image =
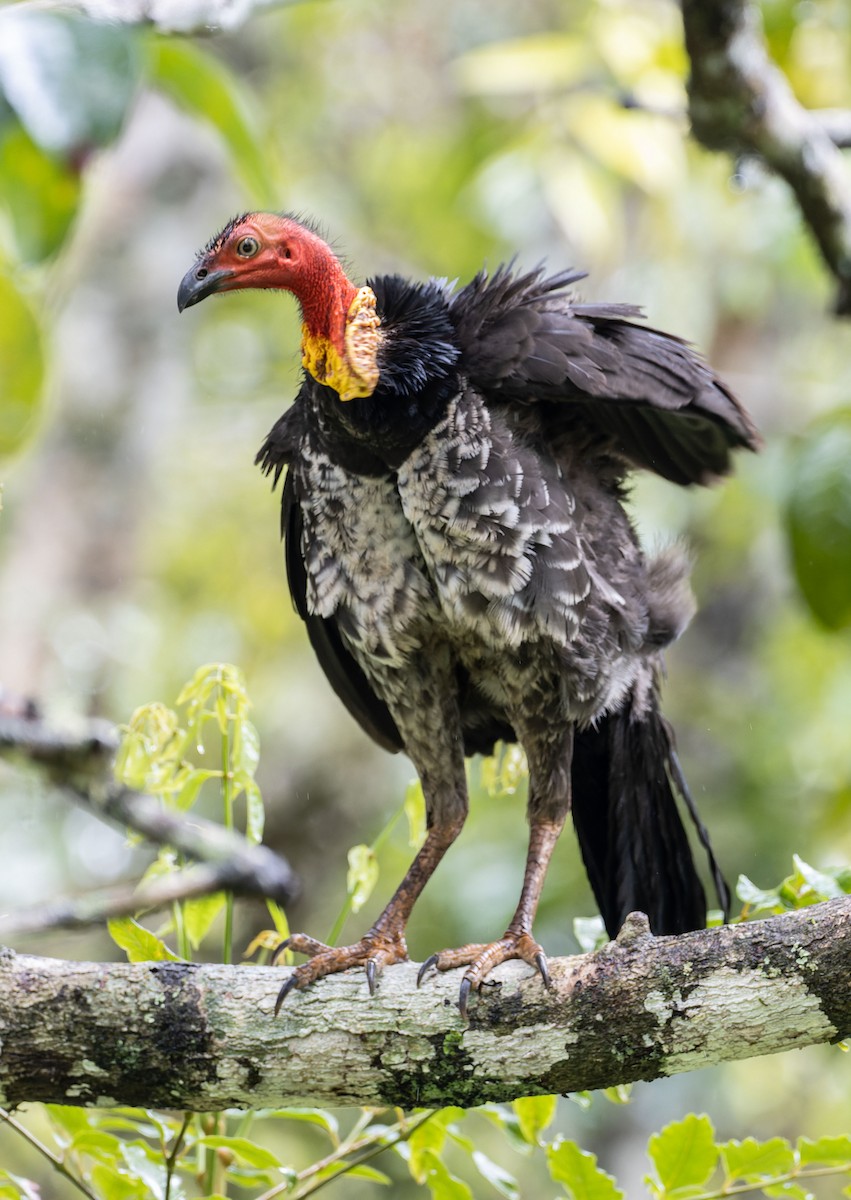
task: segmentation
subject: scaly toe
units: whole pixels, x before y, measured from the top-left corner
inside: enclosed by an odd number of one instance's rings
[[[333,948],[303,934],[293,935],[277,948],[276,955],[285,949],[312,955],[310,960],[295,969],[279,991],[275,1007],[276,1016],[289,993],[294,990],[302,990],[315,981],[326,976],[342,972],[352,967],[365,967],[370,996],[375,994],[377,976],[384,967],[398,962],[407,961],[407,950],[403,937],[369,932],[360,942],[344,947]]]

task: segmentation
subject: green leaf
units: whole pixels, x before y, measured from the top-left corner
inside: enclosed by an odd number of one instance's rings
[[[664,1190],[670,1192],[683,1187],[705,1185],[712,1175],[717,1165],[719,1154],[714,1138],[714,1129],[708,1116],[691,1114],[682,1120],[669,1124],[660,1133],[652,1135],[648,1144],[648,1151]]]
[[[851,469],[851,407],[832,413],[829,419],[820,421],[811,429],[799,446],[791,469],[791,485],[786,514],[786,526],[796,578],[802,593],[813,614],[829,629],[838,630],[851,626]]]
[[[94,147],[106,145],[117,136],[138,86],[141,66],[135,31],[114,23],[96,21],[70,13],[34,11],[23,6],[0,11],[0,89],[31,137],[40,147],[69,161],[78,160]]]
[[[215,776],[220,776],[219,772],[211,770],[191,767],[186,769],[179,777],[179,784],[172,798],[172,802],[177,809],[184,812],[192,808],[196,801],[203,785],[206,781]]]
[[[0,1168],[0,1177],[9,1183],[0,1185],[0,1200],[42,1200],[42,1193],[40,1187],[32,1181],[4,1170]]]
[[[55,1105],[46,1105],[46,1111],[52,1122],[59,1125],[62,1130],[73,1136],[91,1127],[90,1114],[87,1110],[73,1106]],[[70,1140],[57,1131],[56,1135],[61,1144],[68,1145]]]
[[[409,848],[417,851],[423,844],[426,834],[426,817],[425,800],[420,782],[417,780],[410,783],[405,793],[404,810],[408,823],[409,834],[408,839]]]
[[[347,891],[351,899],[352,912],[357,913],[369,898],[379,877],[379,866],[377,858],[372,848],[364,843],[351,848],[348,853]]]
[[[160,87],[184,109],[212,124],[223,138],[244,181],[259,206],[272,207],[277,203],[278,190],[273,179],[267,156],[263,125],[258,115],[252,112],[238,82],[221,62],[189,42],[154,38],[149,42],[150,74],[152,82]]]
[[[421,1164],[423,1172],[423,1180],[430,1189],[433,1200],[474,1200],[472,1192],[467,1184],[451,1174],[435,1152],[431,1150],[426,1150],[421,1157]]]
[[[247,1138],[241,1137],[230,1137],[222,1135],[209,1135],[198,1138],[196,1143],[218,1149],[227,1149],[231,1151],[237,1160],[245,1165],[261,1169],[280,1168],[282,1164],[275,1154]]]
[[[389,1176],[375,1168],[369,1166],[365,1164],[359,1164],[348,1169],[345,1173],[347,1178],[360,1178],[383,1185],[389,1185],[393,1182]]]
[[[58,251],[65,242],[78,207],[81,190],[79,174],[45,152],[35,143],[19,123],[13,122],[0,137],[0,194],[11,219],[17,253],[22,261],[30,263],[41,262]]]
[[[506,1139],[513,1148],[520,1153],[529,1153],[530,1145],[522,1132],[519,1120],[513,1107],[505,1104],[488,1103],[477,1109],[478,1114],[485,1117],[494,1124],[506,1135]]]
[[[798,1140],[798,1151],[801,1164],[820,1163],[828,1165],[846,1165],[851,1170],[851,1136],[827,1136],[814,1140],[803,1137]]]
[[[193,950],[197,950],[209,931],[216,918],[225,904],[225,893],[218,892],[207,896],[189,899],[183,902],[183,913],[186,932]]]
[[[266,899],[266,905],[267,909],[273,921],[276,930],[283,940],[290,936],[290,928],[288,920],[285,913],[277,903],[270,899]]]
[[[120,1155],[120,1139],[114,1135],[100,1130],[88,1129],[78,1133],[72,1140],[68,1149],[76,1153],[81,1153],[107,1161],[113,1161]]]
[[[839,898],[845,894],[844,889],[833,875],[813,867],[795,854],[793,860],[796,870],[800,875],[814,895],[820,900]]]
[[[306,1122],[317,1125],[324,1129],[335,1144],[339,1142],[339,1125],[333,1114],[325,1110],[313,1108],[285,1108],[266,1111],[261,1114],[265,1117],[279,1118]]]
[[[741,1141],[732,1141],[720,1144],[722,1163],[725,1172],[727,1185],[737,1181],[751,1182],[768,1177],[775,1178],[791,1171],[795,1165],[795,1157],[793,1149],[786,1139],[777,1137],[761,1142],[749,1137]]]
[[[236,781],[244,790],[246,802],[246,820],[245,837],[253,844],[259,844],[262,840],[265,821],[265,811],[260,788],[254,780],[240,774],[236,776]]]
[[[764,1186],[763,1191],[764,1196],[782,1198],[782,1200],[814,1200],[813,1194],[807,1189],[799,1184],[792,1181],[787,1181],[776,1185]]]
[[[93,1166],[90,1172],[90,1180],[97,1194],[110,1200],[150,1200],[151,1193],[143,1181],[129,1174],[124,1165],[99,1163]]]
[[[737,896],[745,904],[757,911],[781,912],[785,907],[779,896],[779,888],[769,889],[761,889],[742,873],[738,878],[735,890]]]
[[[503,1196],[507,1197],[507,1200],[515,1200],[520,1197],[519,1185],[514,1177],[477,1149],[472,1155],[473,1162],[480,1174]]]
[[[521,1098],[513,1102],[513,1108],[518,1118],[523,1137],[531,1144],[539,1144],[541,1133],[548,1128],[555,1116],[557,1105],[557,1096],[550,1095]]]
[[[38,322],[28,303],[10,278],[0,274],[0,378],[2,382],[2,401],[0,405],[0,456],[9,455],[18,449],[32,431],[41,398],[44,373],[44,362],[41,333]]]
[[[251,721],[244,719],[235,724],[235,745],[236,753],[234,766],[237,771],[244,773],[252,778],[258,766],[260,755],[260,745],[258,731]]]
[[[596,1155],[581,1150],[573,1141],[560,1140],[546,1147],[547,1161],[552,1179],[562,1184],[572,1200],[622,1200],[624,1193],[618,1188],[614,1179],[598,1167]]]
[[[180,957],[172,952],[160,938],[131,918],[108,920],[108,932],[118,946],[125,951],[129,962],[168,961],[183,961]]]

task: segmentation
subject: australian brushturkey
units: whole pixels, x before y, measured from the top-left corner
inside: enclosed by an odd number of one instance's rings
[[[641,312],[629,305],[580,302],[570,290],[579,274],[484,270],[458,292],[442,281],[414,282],[389,275],[355,286],[325,241],[299,219],[251,212],[233,219],[208,245],[179,285],[180,310],[216,293],[248,287],[289,290],[302,308],[304,377],[297,398],[267,436],[257,460],[277,481],[284,470],[282,518],[290,590],[320,663],[337,695],[368,734],[390,751],[405,750],[419,773],[427,805],[427,840],[385,910],[359,943],[335,949],[297,933],[288,946],[312,957],[289,977],[280,994],[351,966],[365,965],[371,991],[380,968],[407,958],[405,927],[418,895],[463,826],[468,808],[464,755],[489,751],[500,738],[520,742],[528,758],[530,843],[521,896],[508,928],[498,940],[434,954],[422,969],[464,966],[460,1008],[497,962],[522,957],[547,977],[546,959],[531,930],[549,859],[569,811],[572,815],[587,871],[610,936],[631,910],[644,910],[658,935],[703,927],[707,907],[677,805],[685,801],[708,850],[708,843],[687,792],[658,696],[662,650],[681,633],[693,612],[684,556],[673,550],[646,557],[623,506],[625,476],[634,468],[649,469],[678,485],[705,484],[729,471],[731,450],[758,446],[756,429],[734,395],[682,340],[634,322]],[[710,862],[724,904],[726,892],[710,851]]]

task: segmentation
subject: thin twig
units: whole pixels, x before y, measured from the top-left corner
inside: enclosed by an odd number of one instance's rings
[[[50,1162],[54,1169],[91,1200],[98,1200],[97,1196],[86,1187],[84,1183],[73,1174],[65,1165],[62,1160],[21,1124],[5,1109],[0,1108],[0,1118],[4,1121],[26,1140],[33,1148]]]

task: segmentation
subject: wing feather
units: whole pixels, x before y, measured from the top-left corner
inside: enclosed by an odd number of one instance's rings
[[[730,470],[731,452],[736,448],[759,449],[760,437],[740,402],[697,353],[682,339],[633,322],[642,312],[632,305],[579,303],[566,288],[583,276],[567,272],[547,278],[539,270],[517,275],[504,265],[489,279],[483,271],[452,300],[452,314],[462,352],[462,366],[473,384],[494,400],[528,403],[543,401],[558,427],[557,409],[563,404],[629,465],[647,468],[679,484],[706,483]]]

